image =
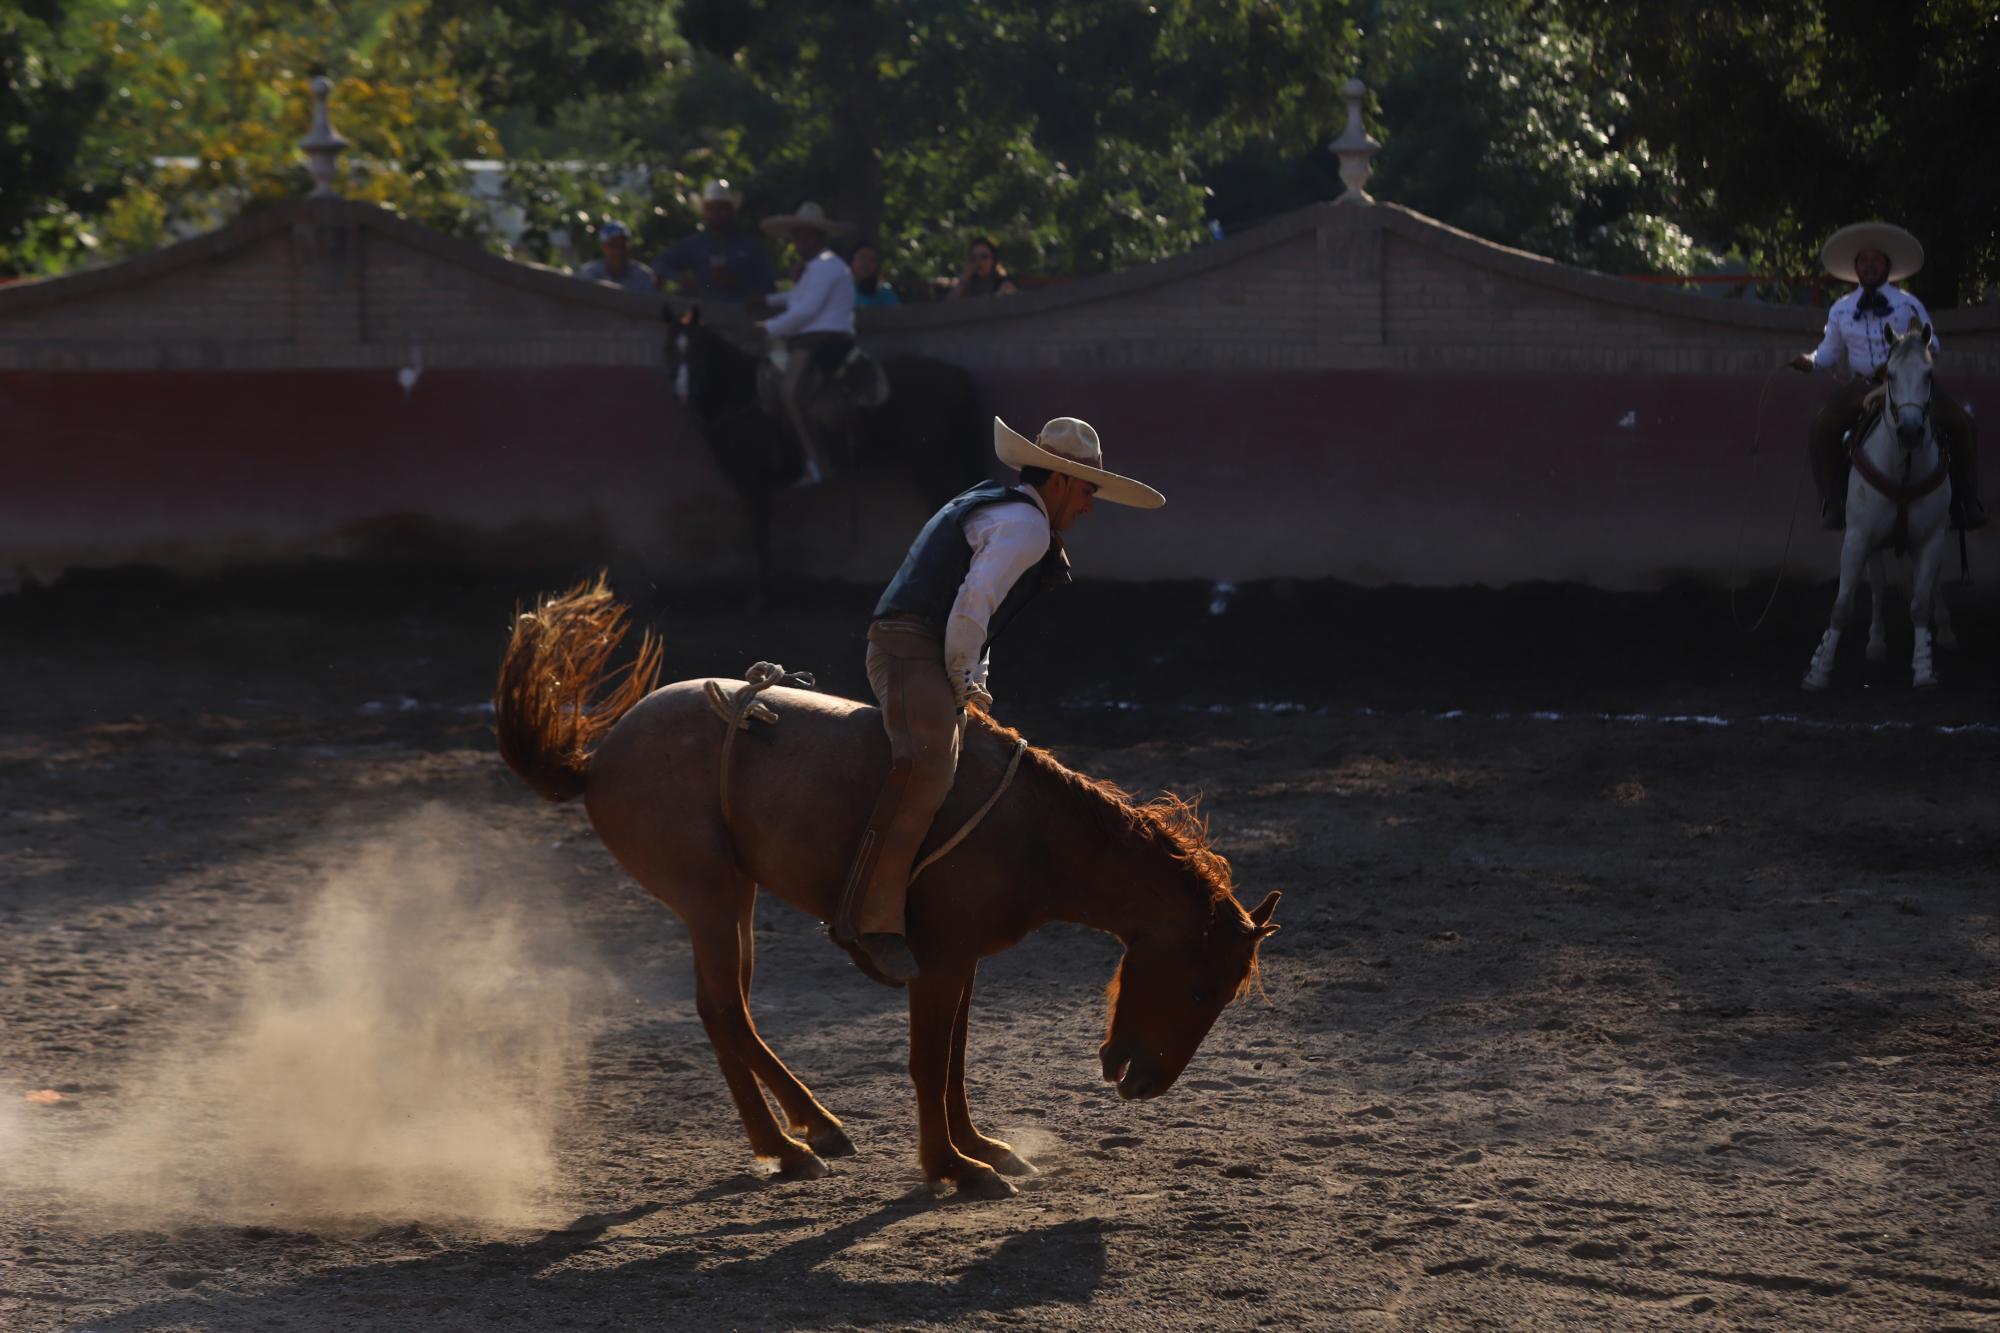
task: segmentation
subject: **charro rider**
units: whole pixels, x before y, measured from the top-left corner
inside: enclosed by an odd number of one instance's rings
[[[1018,483],[982,483],[949,500],[924,526],[874,609],[865,666],[890,740],[892,766],[849,870],[834,928],[842,939],[854,938],[881,973],[904,980],[919,969],[904,937],[904,908],[913,862],[954,780],[967,707],[991,705],[986,687],[989,646],[1028,601],[1048,587],[1071,581],[1061,536],[1099,500],[1142,508],[1159,508],[1165,497],[1137,481],[1104,470],[1101,443],[1091,425],[1073,418],[1057,417],[1031,441],[994,419],[995,451],[1002,463],[1020,472]]]
[[[1844,436],[1860,420],[1864,399],[1875,386],[1890,349],[1890,335],[1932,323],[1920,300],[1892,284],[1917,272],[1924,262],[1923,247],[1909,231],[1885,222],[1865,222],[1842,228],[1826,243],[1821,256],[1828,274],[1860,285],[1830,307],[1822,342],[1814,352],[1797,354],[1789,364],[1799,371],[1829,370],[1845,374],[1814,419],[1809,438],[1810,465],[1821,496],[1822,525],[1835,531],[1844,527],[1848,463]],[[1988,521],[1977,491],[1977,439],[1973,419],[1955,399],[1934,384],[1930,400],[1933,430],[1949,454],[1953,524],[1969,529],[1982,528]],[[1934,334],[1930,344],[1934,353],[1939,345]]]
[[[806,465],[802,485],[821,481],[830,470],[798,393],[815,355],[832,344],[851,345],[854,333],[855,288],[848,264],[826,245],[829,237],[849,230],[846,224],[829,219],[819,204],[808,201],[796,213],[767,217],[759,224],[765,232],[789,237],[804,266],[793,289],[764,297],[767,304],[780,307],[780,312],[758,325],[774,341],[783,339],[785,351],[780,393],[783,408],[805,452]]]

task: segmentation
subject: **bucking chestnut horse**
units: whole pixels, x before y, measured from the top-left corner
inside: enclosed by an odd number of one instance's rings
[[[662,650],[649,634],[629,667],[608,668],[627,630],[626,613],[599,577],[517,615],[494,695],[498,747],[509,766],[541,797],[559,802],[583,795],[593,828],[621,865],[686,923],[694,955],[698,1010],[756,1156],[797,1178],[824,1175],[824,1158],[855,1151],[841,1125],[760,1039],[747,1008],[753,968],[752,908],[760,886],[822,921],[832,920],[845,871],[890,758],[876,708],[782,686],[763,694],[781,721],[736,734],[727,820],[719,791],[725,725],[711,710],[702,680],[655,688]],[[1005,1143],[976,1131],[963,1086],[969,1006],[977,963],[1052,920],[1074,922],[1116,934],[1126,950],[1110,986],[1110,1031],[1100,1050],[1103,1074],[1126,1099],[1155,1097],[1172,1087],[1223,1007],[1252,987],[1279,893],[1247,913],[1234,897],[1227,862],[1209,847],[1195,808],[1171,795],[1138,805],[1115,787],[1072,772],[1042,750],[1029,750],[1002,797],[964,840],[919,875],[908,900],[908,939],[923,972],[909,983],[910,1072],[917,1096],[920,1166],[932,1187],[997,1197],[1015,1192],[1004,1176],[1035,1171]],[[955,832],[1001,783],[1019,738],[980,714],[966,738],[957,781],[926,850]],[[784,1110],[784,1125],[771,1114],[763,1090]]]

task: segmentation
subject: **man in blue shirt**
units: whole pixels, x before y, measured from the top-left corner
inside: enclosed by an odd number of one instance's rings
[[[651,266],[664,283],[675,285],[681,293],[707,302],[740,304],[750,297],[769,295],[777,284],[769,258],[757,237],[736,227],[736,216],[740,198],[726,180],[711,180],[697,198],[703,220],[702,230],[678,242],[655,258]]]
[[[576,276],[586,280],[604,282],[636,294],[652,295],[657,286],[654,272],[648,266],[629,259],[630,232],[622,222],[606,220],[599,231],[601,257],[577,269]]]

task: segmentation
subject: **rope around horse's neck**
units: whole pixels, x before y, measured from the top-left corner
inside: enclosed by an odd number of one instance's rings
[[[976,828],[994,807],[1013,780],[1028,744],[1025,738],[1018,738],[1000,782],[986,800],[951,837],[916,864],[909,876],[913,884],[925,869],[948,854]]]
[[[1758,397],[1750,458],[1750,475],[1736,529],[1733,562],[1738,577],[1730,583],[1730,610],[1732,625],[1746,636],[1755,634],[1770,614],[1782,585],[1795,530],[1799,496],[1803,483],[1803,473],[1796,477],[1785,540],[1769,597],[1754,623],[1747,629],[1743,628],[1737,609],[1737,584],[1743,580],[1742,543],[1751,498],[1754,494],[1765,400],[1771,385],[1785,367],[1776,367],[1766,375]]]
[[[727,725],[720,758],[719,795],[720,813],[726,830],[733,822],[730,796],[734,741],[739,732],[748,730],[752,720],[775,724],[780,716],[756,696],[779,684],[815,690],[817,680],[808,672],[787,673],[781,664],[759,661],[748,668],[743,686],[727,692],[718,680],[705,681],[704,691],[712,711]],[[912,884],[923,871],[955,849],[990,813],[1013,780],[1029,744],[1025,738],[1018,737],[1000,782],[982,805],[949,838],[914,866],[909,879]]]

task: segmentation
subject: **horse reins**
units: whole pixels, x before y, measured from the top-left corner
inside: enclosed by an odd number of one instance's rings
[[[733,823],[730,795],[734,741],[739,732],[748,731],[752,720],[775,725],[780,716],[757,696],[772,687],[782,685],[809,690],[817,689],[815,676],[808,672],[787,672],[781,664],[758,661],[747,670],[744,684],[729,692],[719,680],[704,681],[704,692],[712,711],[727,725],[720,758],[719,803],[725,829]],[[930,866],[951,852],[984,820],[1013,781],[1028,746],[1026,738],[1018,736],[1000,782],[979,808],[948,838],[913,867],[910,877],[912,883]]]

